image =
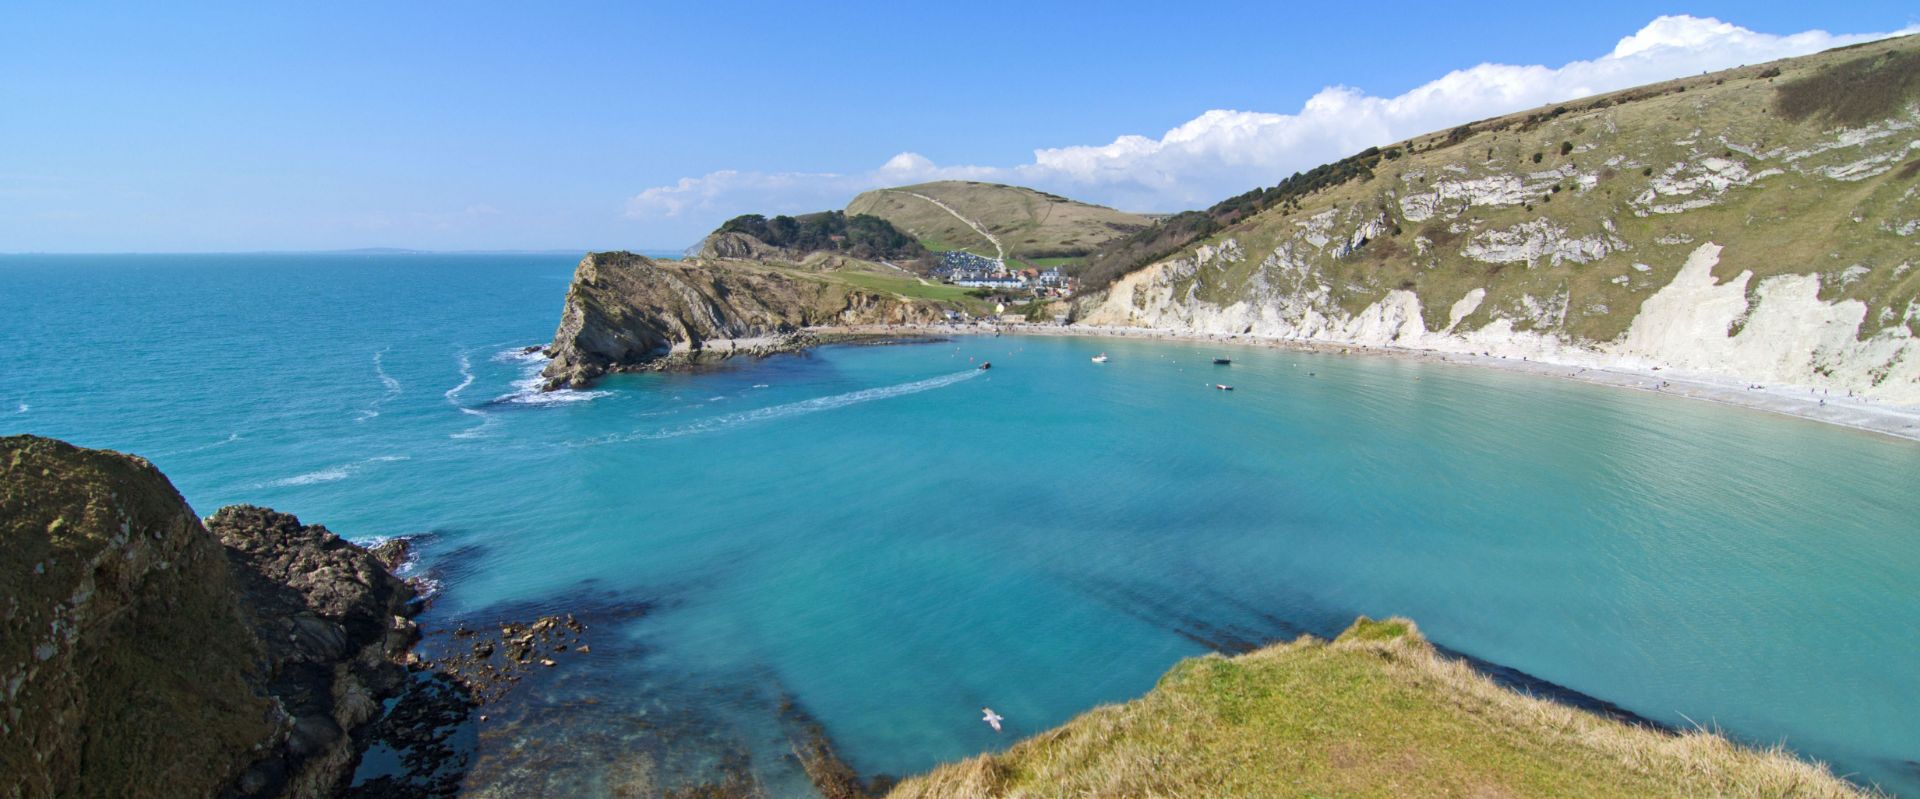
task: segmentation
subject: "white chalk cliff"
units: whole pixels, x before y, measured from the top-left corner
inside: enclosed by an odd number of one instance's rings
[[[1363,176],[1267,209],[1176,254],[1132,272],[1080,302],[1075,323],[1500,356],[1590,367],[1660,369],[1747,382],[1843,391],[1891,403],[1920,404],[1920,162],[1920,106],[1899,97],[1871,120],[1835,118],[1859,109],[1805,112],[1783,99],[1797,82],[1823,80],[1840,69],[1920,69],[1920,42],[1902,40],[1694,78],[1487,122],[1397,144]]]

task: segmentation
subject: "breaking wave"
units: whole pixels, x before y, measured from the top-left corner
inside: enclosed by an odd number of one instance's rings
[[[449,435],[455,439],[469,439],[479,437],[497,421],[492,415],[480,410],[459,404],[458,398],[476,379],[468,352],[461,352],[457,357],[457,365],[462,379],[458,384],[444,392],[443,396],[449,404],[465,415],[478,418],[478,423],[472,427]]]
[[[385,371],[383,363],[384,356],[391,348],[385,348],[373,354],[374,369],[377,377],[385,388],[385,393],[372,401],[356,415],[355,422],[363,422],[379,416],[381,406],[401,393],[402,389],[400,382]]]
[[[462,352],[457,357],[458,366],[462,379],[460,383],[443,393],[444,397],[451,401],[458,397],[462,392],[474,382],[475,378],[470,359],[466,353]]]
[[[494,360],[504,362],[517,362],[525,364],[522,379],[513,382],[514,392],[497,397],[493,402],[510,404],[543,406],[588,401],[611,394],[607,391],[562,389],[551,391],[541,391],[542,380],[539,373],[550,360],[539,350],[525,351],[521,348],[512,348],[496,354]]]

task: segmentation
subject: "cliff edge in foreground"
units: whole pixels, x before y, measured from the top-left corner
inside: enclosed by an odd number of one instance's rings
[[[416,635],[407,615],[414,592],[365,551],[325,530],[271,510],[244,506],[227,507],[203,524],[164,476],[144,459],[31,436],[0,437],[0,683],[5,709],[0,724],[0,797],[330,796],[358,759],[350,731],[373,718],[406,678],[397,662]]]
[[[1095,709],[998,754],[982,755],[903,782],[888,796],[914,798],[953,797],[1182,796],[1237,797],[1301,796],[1650,797],[1751,796],[1850,797],[1863,792],[1818,766],[1777,751],[1755,752],[1703,731],[1678,734],[1628,724],[1505,689],[1459,661],[1442,657],[1408,621],[1361,619],[1332,643],[1306,638],[1230,658],[1213,655],[1183,661],[1141,700]]]
[[[656,260],[624,251],[587,254],[575,270],[558,328],[546,353],[552,360],[542,372],[547,390],[584,387],[607,372],[657,369],[744,354],[764,354],[797,348],[801,331],[812,326],[935,322],[943,318],[946,306],[934,299],[912,295],[931,288],[905,276],[889,278],[870,271],[843,269],[840,260],[824,254],[792,264],[711,256],[685,260]],[[727,238],[728,252],[760,251],[739,242],[747,238],[737,234]]]

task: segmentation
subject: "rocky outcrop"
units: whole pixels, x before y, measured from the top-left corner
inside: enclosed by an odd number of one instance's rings
[[[381,699],[400,692],[408,674],[400,663],[418,633],[409,618],[414,592],[371,553],[316,525],[303,525],[291,515],[252,506],[223,507],[205,525],[225,546],[245,617],[262,646],[265,686],[290,724],[282,747],[252,766],[235,786],[240,795],[324,796],[350,772],[358,754],[348,732],[372,722],[381,712]]]
[[[763,355],[806,346],[805,330],[815,326],[931,322],[943,318],[944,305],[858,288],[855,283],[760,262],[727,259],[655,260],[627,252],[589,253],[576,268],[559,325],[546,353],[552,360],[543,371],[546,389],[581,388],[608,372],[658,369],[748,355]]]
[[[259,508],[228,507],[203,524],[162,474],[143,459],[30,436],[0,438],[0,632],[0,685],[6,700],[0,727],[0,795],[12,797],[75,796],[329,796],[358,759],[350,732],[373,718],[406,676],[395,662],[413,638],[413,625],[405,619],[413,593],[362,549],[290,516]]]
[[[761,260],[791,258],[793,254],[782,248],[772,246],[750,235],[737,232],[716,232],[703,240],[698,250],[698,257],[705,259],[754,259]]]

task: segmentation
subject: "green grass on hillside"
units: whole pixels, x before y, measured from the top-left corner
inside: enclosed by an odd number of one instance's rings
[[[914,236],[929,250],[961,249],[990,257],[997,255],[993,243],[955,215],[915,195],[934,198],[967,219],[979,224],[999,240],[1009,258],[1034,259],[1074,257],[1090,251],[1107,241],[1149,225],[1149,218],[1021,187],[965,181],[940,181],[862,193],[847,205],[847,213],[876,215]]]
[[[1307,638],[1233,658],[1211,655],[1180,662],[1148,695],[1128,703],[1098,708],[996,755],[982,755],[905,781],[890,797],[1271,797],[1281,796],[1436,797],[1538,797],[1863,796],[1863,792],[1819,767],[1778,751],[1753,751],[1704,732],[1675,735],[1626,724],[1505,689],[1459,662],[1442,657],[1403,618],[1374,622],[1364,617],[1333,643]]]

